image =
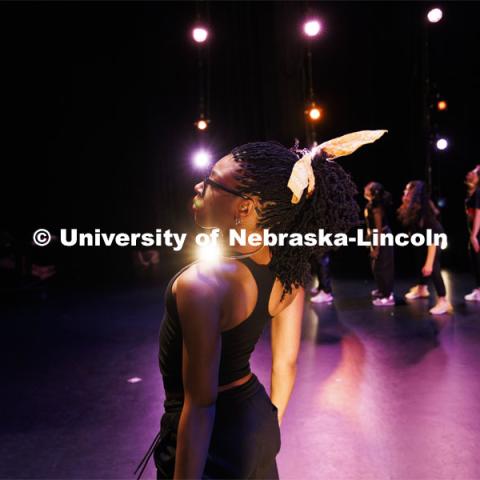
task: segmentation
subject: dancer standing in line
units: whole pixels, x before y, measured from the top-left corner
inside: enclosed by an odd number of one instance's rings
[[[444,233],[443,227],[437,219],[438,211],[429,197],[425,183],[421,181],[412,181],[407,184],[402,200],[402,204],[398,211],[399,220],[408,230],[410,234],[417,233],[426,234],[426,230],[430,229],[434,233]],[[418,284],[411,288],[405,296],[409,300],[429,297],[428,280],[432,280],[438,297],[436,305],[429,310],[431,314],[443,314],[453,311],[452,306],[447,298],[445,285],[441,275],[440,252],[439,248],[434,245],[429,245],[426,253],[423,248],[415,247],[416,261],[419,272],[419,279]]]
[[[303,287],[309,278],[309,258],[316,249],[307,247],[236,247],[213,264],[200,261],[186,267],[173,277],[166,289],[166,310],[161,329],[159,360],[166,396],[160,432],[139,468],[144,468],[153,451],[159,478],[278,478],[275,458],[280,446],[279,428],[294,384],[304,301]],[[288,149],[274,142],[250,143],[237,148],[216,163],[208,176],[195,187],[194,210],[196,223],[203,228],[219,228],[225,237],[231,229],[245,229],[247,235],[269,229],[271,233],[292,232],[314,232],[321,228],[334,232],[347,232],[358,220],[358,208],[354,199],[355,186],[343,169],[329,159],[352,152],[362,145],[374,141],[384,133],[375,131],[351,134],[322,144],[314,153]],[[250,369],[249,358],[268,318],[271,318],[272,367],[271,379],[271,399]]]
[[[390,306],[395,305],[395,301],[393,293],[394,275],[394,249],[393,245],[386,245],[384,246],[372,246],[370,250],[371,264],[372,271],[377,287],[372,293],[373,298],[372,302],[374,306]],[[388,221],[388,210],[392,203],[390,193],[385,191],[383,185],[377,182],[369,182],[364,189],[364,197],[368,202],[365,208],[364,213],[369,239],[371,239],[373,229],[376,229],[378,233],[392,233]]]
[[[313,296],[309,299],[313,303],[331,303],[334,299],[332,292],[330,269],[330,253],[326,253],[322,255],[313,254],[310,260],[311,265],[312,275],[317,278],[318,283],[316,288],[312,288],[310,292]]]
[[[469,254],[475,279],[475,289],[469,294],[465,295],[465,300],[471,302],[480,302],[480,248],[479,244],[480,240],[480,165],[478,165],[467,174],[465,182],[467,186],[467,197],[465,203],[465,207],[467,219],[467,223],[469,234]]]

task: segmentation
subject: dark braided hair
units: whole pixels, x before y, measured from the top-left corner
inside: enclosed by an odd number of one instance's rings
[[[294,164],[304,152],[295,148],[289,149],[276,142],[269,141],[250,143],[234,148],[231,153],[240,166],[240,173],[236,175],[240,190],[245,194],[259,196],[261,208],[257,209],[258,227],[267,229],[274,234],[284,233],[317,234],[319,229],[324,229],[326,233],[346,233],[354,226],[358,224],[358,206],[354,199],[357,190],[349,175],[337,163],[327,160],[321,155],[316,155],[312,162],[315,179],[315,189],[312,196],[308,199],[305,191],[298,204],[291,203],[292,193],[287,184]],[[274,274],[279,278],[283,286],[283,295],[292,291],[292,287],[304,286],[310,279],[310,258],[313,253],[322,255],[333,247],[309,247],[271,246],[272,258],[269,265]]]
[[[416,179],[408,184],[409,188],[412,192],[411,197],[403,200],[402,204],[397,211],[399,219],[402,225],[410,229],[423,228],[426,224],[429,225],[435,221],[436,217],[439,213],[430,198],[425,182]]]
[[[385,209],[389,208],[392,204],[392,198],[390,193],[384,189],[384,186],[378,182],[373,181],[368,184],[371,194],[373,198],[370,202],[371,208],[382,207]]]

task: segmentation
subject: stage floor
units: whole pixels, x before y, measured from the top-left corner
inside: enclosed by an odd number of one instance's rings
[[[306,305],[296,387],[282,427],[282,448],[277,461],[282,479],[309,479],[474,480],[480,477],[480,305],[464,305],[463,295],[472,289],[470,276],[443,273],[456,310],[453,314],[435,318],[428,314],[428,300],[391,307],[375,308],[370,305],[371,281],[337,279],[334,283],[335,302],[330,305]],[[158,330],[163,309],[163,295],[161,287],[100,293],[55,294],[45,301],[7,308],[2,316],[3,342],[1,418],[0,478],[108,479],[133,478],[133,471],[157,432],[162,411],[162,385],[156,362]],[[268,387],[270,355],[267,331],[253,356],[252,369]],[[395,287],[399,296],[411,286],[402,280]],[[149,464],[144,478],[155,478],[153,464]],[[143,379],[136,383],[128,383],[133,376]]]

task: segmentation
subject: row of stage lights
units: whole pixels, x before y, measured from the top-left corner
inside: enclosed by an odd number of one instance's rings
[[[305,20],[302,29],[303,33],[308,39],[312,40],[319,36],[323,30],[323,23],[317,18],[309,18]],[[311,86],[312,94],[305,111],[306,119],[312,123],[316,123],[322,119],[324,114],[322,108],[317,104],[313,98],[313,86]],[[208,28],[204,25],[199,24],[194,27],[191,33],[193,41],[200,46],[208,41],[210,35]],[[200,169],[206,168],[211,162],[211,156],[209,152],[205,150],[199,150],[194,154],[193,159],[194,166]],[[443,11],[439,8],[433,8],[427,12],[427,20],[431,23],[437,23],[441,21],[443,17]],[[203,132],[207,130],[210,123],[209,119],[205,117],[204,112],[201,112],[200,117],[194,124],[198,131]],[[440,151],[446,150],[448,146],[448,139],[441,137],[436,140],[435,145],[436,149]],[[437,101],[436,107],[439,112],[446,111],[448,107],[447,102],[443,99]]]

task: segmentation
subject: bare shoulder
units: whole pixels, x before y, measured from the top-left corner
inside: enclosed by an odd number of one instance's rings
[[[192,264],[184,271],[179,275],[174,284],[173,289],[176,296],[180,296],[188,295],[193,302],[196,299],[200,301],[220,301],[227,293],[232,284],[241,273],[241,267],[237,262],[227,259],[216,262],[204,262],[200,261]]]

